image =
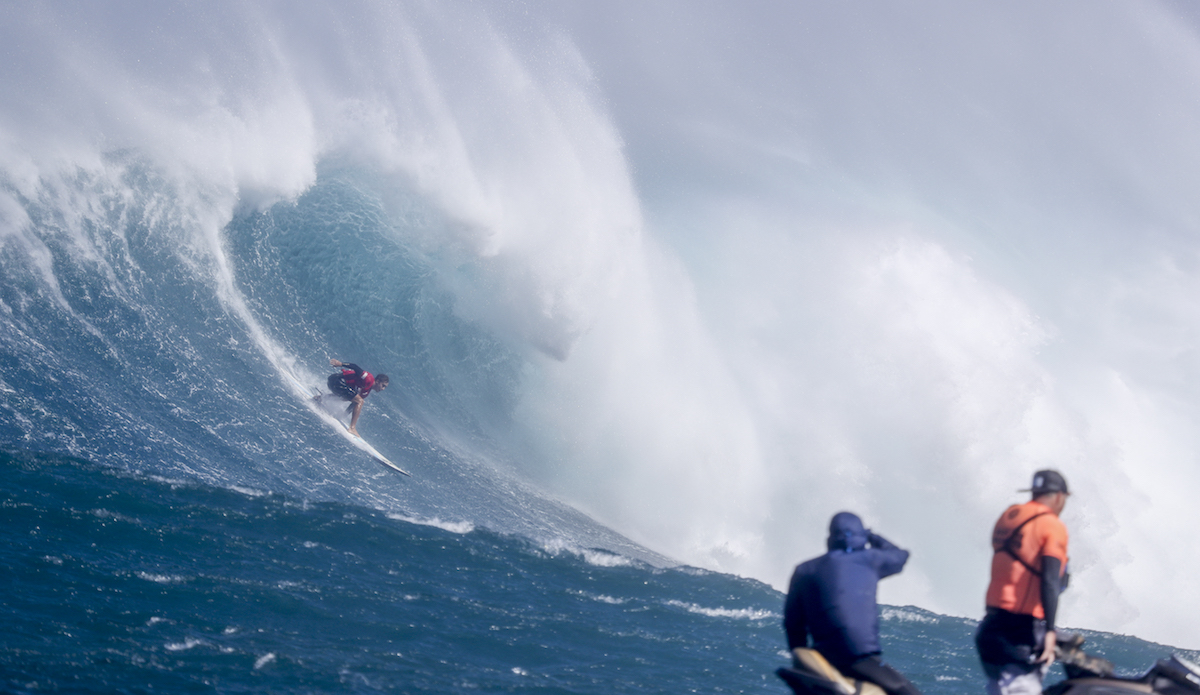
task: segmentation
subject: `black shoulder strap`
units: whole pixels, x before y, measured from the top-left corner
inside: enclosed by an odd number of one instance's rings
[[[1019,556],[1012,546],[1013,541],[1017,538],[1022,528],[1034,520],[1051,512],[1043,511],[1028,518],[1015,528],[1007,538],[1000,549],[995,552],[1006,552],[1035,575],[1040,576],[1040,570],[1034,567]]]

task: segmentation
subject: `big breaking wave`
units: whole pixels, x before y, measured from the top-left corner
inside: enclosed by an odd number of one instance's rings
[[[649,9],[368,3],[279,5],[266,2],[206,5],[9,6],[0,33],[11,66],[0,74],[0,232],[5,264],[5,353],[11,361],[52,354],[64,395],[43,407],[24,383],[3,384],[13,439],[74,452],[98,445],[71,410],[89,402],[110,446],[164,448],[187,471],[233,484],[294,485],[297,470],[272,470],[262,462],[285,450],[304,416],[221,425],[219,412],[250,387],[275,414],[288,406],[269,375],[339,350],[399,365],[411,389],[375,411],[399,432],[393,444],[449,452],[499,498],[536,499],[512,479],[526,478],[642,544],[684,561],[782,584],[790,564],[817,551],[828,514],[851,507],[915,551],[912,566],[883,598],[968,616],[978,612],[991,518],[1041,464],[1062,468],[1078,491],[1069,510],[1075,578],[1063,610],[1068,622],[1186,644],[1192,619],[1175,601],[1196,591],[1196,562],[1176,550],[1195,524],[1196,289],[1194,104],[1181,97],[1200,63],[1194,24],[1170,5],[1106,3],[1089,10],[1055,4],[1030,29],[1023,9],[946,5],[910,11],[771,6],[758,14],[666,4]],[[131,344],[142,348],[150,376],[107,413],[100,393],[73,392],[73,360],[116,371]],[[327,462],[299,463],[308,491],[326,495],[348,481]],[[144,429],[128,408],[154,387],[168,392]],[[54,308],[76,332],[23,323],[27,307]],[[307,224],[340,198],[359,225]],[[171,313],[174,306],[201,306],[201,331]],[[229,449],[199,462],[188,436]],[[354,284],[318,274],[333,267],[356,272]],[[231,469],[250,446],[257,470]],[[349,483],[353,495],[374,499],[373,485]]]

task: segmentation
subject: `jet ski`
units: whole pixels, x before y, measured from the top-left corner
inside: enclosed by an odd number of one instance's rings
[[[1144,674],[1138,677],[1116,677],[1112,662],[1088,654],[1081,649],[1085,638],[1077,634],[1060,633],[1060,639],[1056,648],[1056,656],[1063,666],[1068,679],[1043,689],[1044,695],[1129,695],[1149,693],[1163,695],[1200,695],[1200,667],[1177,656],[1160,659]]]
[[[816,650],[801,648],[792,650],[793,661],[791,668],[783,667],[776,670],[776,674],[798,695],[886,695],[885,691],[876,684],[852,679],[843,674],[835,668]]]
[[[1158,660],[1145,674],[1137,677],[1116,676],[1113,664],[1105,659],[1088,654],[1082,649],[1083,635],[1061,632],[1055,653],[1068,678],[1043,689],[1043,695],[1200,695],[1200,667],[1176,656]],[[778,668],[775,673],[798,695],[886,695],[878,685],[852,679],[839,672],[817,651],[809,649],[794,649],[791,668]]]

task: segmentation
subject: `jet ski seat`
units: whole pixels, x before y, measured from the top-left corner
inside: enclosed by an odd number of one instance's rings
[[[801,648],[792,650],[793,663],[791,668],[779,668],[775,673],[799,695],[886,695],[883,689],[873,683],[848,678],[835,668],[816,650]]]

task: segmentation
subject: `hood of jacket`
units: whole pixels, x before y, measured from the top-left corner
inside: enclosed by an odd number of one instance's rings
[[[840,512],[831,519],[827,544],[828,550],[847,550],[851,551],[864,549],[868,541],[868,533],[859,517],[851,512]]]

